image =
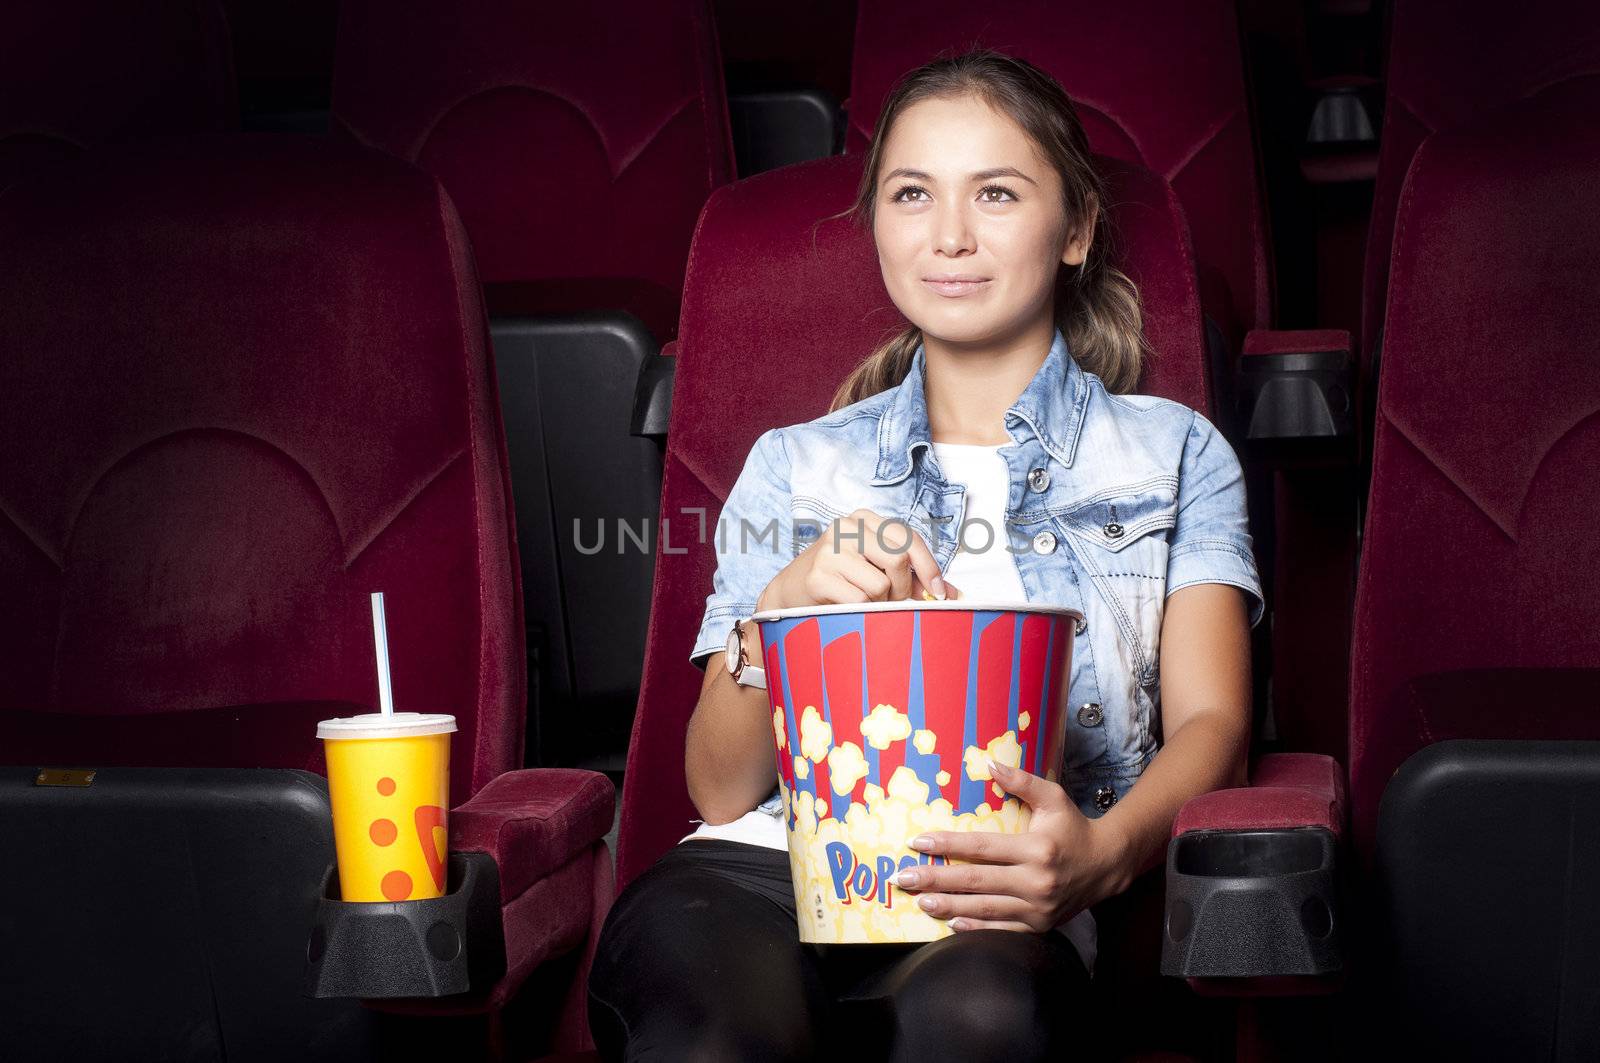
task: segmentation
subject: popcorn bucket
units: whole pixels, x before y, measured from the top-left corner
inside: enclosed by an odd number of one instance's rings
[[[910,839],[926,831],[991,831],[1020,834],[1028,829],[1030,810],[995,784],[984,761],[990,757],[1056,781],[1064,742],[1073,630],[1082,614],[1065,608],[988,604],[958,600],[815,606],[758,613],[797,908],[800,941],[826,944],[930,941],[951,934],[946,921],[933,918],[887,881],[901,866],[945,860],[910,849]]]

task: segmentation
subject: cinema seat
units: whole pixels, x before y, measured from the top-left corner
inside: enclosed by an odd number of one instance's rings
[[[870,234],[836,215],[850,205],[860,175],[861,155],[798,164],[739,182],[715,193],[702,214],[686,285],[661,507],[662,517],[692,528],[697,512],[715,519],[757,436],[770,428],[822,415],[837,384],[879,339],[902,323],[883,287]],[[687,541],[684,553],[658,553],[644,680],[628,761],[619,838],[618,888],[627,885],[692,828],[693,810],[683,775],[684,736],[703,676],[688,660],[715,564],[712,541]],[[1212,406],[1199,299],[1187,233],[1175,195],[1163,180],[1134,165],[1102,158],[1121,235],[1120,263],[1144,292],[1146,338],[1154,350],[1142,388],[1206,411]],[[1138,1030],[1151,1046],[1233,1045],[1232,1013],[1202,998],[1181,979],[1158,977],[1164,876],[1155,872],[1100,907],[1101,976],[1116,1029]],[[1256,767],[1273,792],[1230,791],[1225,807],[1203,803],[1185,811],[1184,830],[1226,832],[1239,823],[1255,828],[1323,830],[1338,813],[1326,788],[1338,767],[1323,757]],[[1229,992],[1245,983],[1267,992],[1266,983],[1235,976],[1211,981],[1206,991]]]
[[[1400,193],[1388,287],[1372,481],[1356,611],[1349,747],[1353,838],[1364,874],[1371,996],[1364,1020],[1402,1032],[1395,1049],[1457,1059],[1589,1059],[1600,1055],[1600,981],[1593,962],[1600,940],[1592,904],[1600,878],[1593,841],[1600,828],[1600,551],[1593,520],[1600,503],[1600,382],[1594,345],[1599,326],[1600,138],[1592,118],[1600,104],[1600,75],[1563,78],[1498,113],[1421,141]]]
[[[696,216],[708,193],[734,176],[720,63],[708,0],[618,3],[599,8],[502,1],[445,6],[413,0],[349,0],[340,4],[333,96],[333,128],[417,165],[438,177],[459,207],[474,247],[492,316],[626,309],[663,342],[675,334],[684,266]]]
[[[46,182],[23,182],[0,198],[0,436],[0,583],[0,761],[37,767],[155,767],[324,770],[314,725],[320,718],[371,710],[375,697],[368,591],[386,591],[397,708],[454,713],[449,828],[453,859],[466,855],[492,869],[505,973],[441,1001],[388,1002],[413,1014],[477,1015],[492,1032],[524,983],[550,959],[578,966],[610,890],[611,783],[595,772],[522,769],[525,683],[515,529],[486,325],[466,233],[435,180],[379,152],[297,135],[221,134],[90,153]],[[555,1042],[575,1049],[587,1041],[580,993]],[[43,998],[68,1011],[56,1042],[94,1001],[59,992]],[[289,1023],[307,1003],[297,995],[277,1002],[275,1023]],[[304,890],[313,909],[320,882],[289,881],[283,890]],[[570,979],[539,991],[550,1006],[569,991]],[[162,1029],[159,1012],[125,1036]],[[123,891],[108,881],[102,904],[114,907]],[[295,939],[303,963],[311,910]],[[23,877],[31,889],[48,888],[48,877]]]
[[[540,547],[523,556],[534,756],[540,764],[571,764],[624,743],[637,695],[652,567],[648,550],[618,545],[621,525],[646,538],[660,498],[660,433],[635,415],[635,393],[677,328],[678,303],[695,217],[709,192],[734,176],[720,61],[708,0],[654,0],[593,8],[492,1],[467,5],[349,0],[341,4],[333,93],[333,132],[398,156],[437,176],[461,210],[484,286],[499,372],[519,525]],[[587,551],[598,535],[595,523],[609,531],[603,550]]]
[[[103,144],[164,134],[215,132],[237,128],[238,117],[228,24],[218,0],[158,0],[132,5],[111,0],[64,0],[58,3],[6,3],[0,11],[0,191],[27,174]]]

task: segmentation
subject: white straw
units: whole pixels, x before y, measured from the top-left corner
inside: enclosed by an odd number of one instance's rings
[[[371,602],[375,643],[380,705],[382,713],[386,716],[392,716],[394,712],[385,614],[384,597],[383,592],[373,592],[371,596]]]

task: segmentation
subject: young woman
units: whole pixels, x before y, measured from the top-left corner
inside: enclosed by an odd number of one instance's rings
[[[687,783],[704,825],[625,890],[608,917],[590,984],[591,1026],[608,1058],[810,1059],[825,1050],[851,1058],[1020,1060],[1083,1056],[1097,1017],[1084,1009],[1097,946],[1090,908],[1162,861],[1172,820],[1188,798],[1243,781],[1249,733],[1249,628],[1262,609],[1237,458],[1204,417],[1171,401],[1125,394],[1138,382],[1142,349],[1137,291],[1108,261],[1104,194],[1073,107],[1057,83],[1028,63],[983,51],[932,63],[909,74],[888,98],[869,151],[856,211],[872,229],[888,294],[912,326],[874,353],[844,383],[828,416],[761,436],[721,513],[731,528],[810,517],[826,530],[782,555],[726,538],[692,657],[706,676],[687,737]],[[936,833],[907,843],[964,862],[902,871],[895,883],[957,932],[932,944],[824,950],[798,943],[765,691],[743,683],[738,658],[759,662],[759,637],[745,620],[758,609],[944,596],[957,586],[963,598],[1072,605],[1086,616],[1074,640],[1067,747],[1058,782],[1000,765],[995,779],[1034,811],[1026,835]]]

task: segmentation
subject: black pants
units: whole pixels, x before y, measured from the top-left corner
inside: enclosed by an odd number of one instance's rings
[[[709,838],[678,845],[622,892],[605,922],[589,984],[590,1022],[597,1045],[606,1060],[885,1060],[1024,1061],[1099,1058],[1090,979],[1073,945],[1058,933],[1040,935],[998,930],[967,931],[923,945],[816,946],[800,944],[786,852]]]

